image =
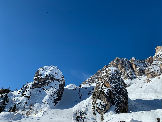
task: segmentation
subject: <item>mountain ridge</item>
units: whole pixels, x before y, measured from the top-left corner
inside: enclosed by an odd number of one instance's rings
[[[107,73],[106,68],[110,67],[114,67],[118,68],[122,75],[123,79],[132,79],[130,80],[137,78],[139,76],[145,75],[149,78],[152,78],[157,76],[161,74],[162,72],[162,64],[160,63],[158,63],[162,61],[162,53],[161,55],[162,50],[162,46],[157,46],[155,49],[156,51],[154,56],[153,57],[151,56],[146,59],[142,60],[135,59],[133,56],[130,60],[129,58],[129,60],[125,58],[121,58],[117,57],[107,65],[106,65],[102,68],[97,71],[97,73],[96,73],[82,83],[82,84],[86,84],[90,83],[91,84],[97,82],[94,80],[98,79],[99,75],[101,75],[105,73],[106,71]],[[158,71],[154,70],[151,72],[152,67],[151,69],[150,66],[151,68],[154,64],[155,66],[157,62],[160,67]]]
[[[84,121],[91,121],[89,122],[102,121],[106,122],[125,121],[134,122],[137,120],[141,121],[146,121],[148,114],[151,116],[148,121],[153,122],[158,118],[162,119],[159,115],[161,114],[161,107],[160,103],[162,98],[161,94],[162,94],[161,88],[162,86],[161,79],[162,81],[162,46],[157,46],[156,49],[155,55],[143,60],[139,60],[134,58],[129,59],[123,58],[116,58],[107,65],[106,65],[85,81],[79,86],[73,85],[75,84],[70,84],[65,87],[65,82],[64,77],[61,71],[55,66],[46,66],[39,68],[35,74],[33,82],[25,84],[21,89],[16,91],[12,91],[5,89],[0,89],[0,122],[11,121],[23,121],[27,122],[31,120],[41,122],[46,120],[51,121],[75,121],[79,122]],[[141,117],[143,112],[145,117],[141,118]],[[152,106],[151,104],[156,104],[156,107]],[[146,101],[145,99],[150,100]]]

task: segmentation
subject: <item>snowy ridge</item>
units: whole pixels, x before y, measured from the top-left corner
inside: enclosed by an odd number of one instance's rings
[[[157,122],[156,118],[158,118],[162,119],[161,115],[162,113],[162,104],[161,106],[162,98],[162,91],[161,89],[162,85],[161,80],[162,82],[162,74],[159,78],[157,77],[152,79],[152,82],[148,83],[145,82],[146,78],[147,77],[143,77],[140,79],[135,79],[133,83],[130,87],[127,88],[129,95],[130,99],[129,100],[129,112],[127,113],[115,114],[114,112],[114,108],[111,108],[108,112],[104,114],[104,122],[120,122],[118,121],[135,122],[139,121],[146,122]],[[87,97],[81,99],[77,98],[76,97],[79,92],[79,89],[74,90],[66,88],[65,87],[65,91],[63,95],[62,100],[58,103],[54,109],[48,109],[48,110],[44,112],[42,116],[32,115],[27,117],[20,115],[22,114],[16,113],[2,112],[0,115],[0,122],[8,122],[9,118],[11,120],[26,122],[32,121],[41,122],[47,121],[52,122],[73,122],[75,115],[77,111],[82,111],[86,113],[85,117],[86,119],[85,121],[89,122],[100,121],[100,116],[98,113],[95,117],[92,113],[92,102],[91,95],[87,95]],[[81,88],[80,91],[85,94],[92,89],[89,89]],[[138,95],[138,93],[142,93],[142,95]],[[151,91],[150,88],[154,88]],[[140,85],[137,84],[140,83]]]
[[[113,122],[124,121],[129,122],[133,122],[136,120],[146,122],[156,122],[156,118],[158,118],[162,119],[161,117],[162,111],[161,101],[162,97],[162,91],[161,89],[162,85],[161,80],[162,82],[162,76],[161,74],[160,79],[157,77],[152,79],[152,82],[148,83],[145,82],[146,78],[147,77],[144,77],[139,80],[140,79],[135,79],[133,83],[130,87],[127,88],[131,100],[129,102],[129,113],[116,114],[113,112],[113,108],[106,113],[104,115],[105,120],[103,121]],[[35,121],[42,122],[46,121],[53,122],[65,122],[63,121],[72,122],[73,120],[73,116],[75,117],[73,114],[77,111],[83,111],[87,113],[86,117],[88,122],[92,122],[92,121],[96,120],[100,121],[100,116],[99,114],[95,116],[92,113],[91,105],[92,101],[91,96],[88,97],[80,100],[78,95],[78,98],[74,97],[79,93],[79,89],[74,90],[66,88],[65,87],[65,91],[63,95],[62,100],[58,103],[54,109],[49,109],[40,116],[35,115],[33,114],[30,116],[26,118],[26,117],[18,113],[1,112],[0,117],[0,121],[3,122],[8,122],[8,120],[22,121],[24,122]],[[80,89],[81,92],[86,94],[91,89],[87,90],[84,87],[81,91]],[[150,88],[154,88],[151,91]],[[140,85],[137,84],[140,83]],[[136,91],[133,90],[135,89]],[[156,106],[151,106],[154,105]]]
[[[3,110],[0,114],[0,122],[27,122],[31,121],[36,122],[42,122],[46,121],[51,122],[84,122],[97,122],[102,120],[104,122],[117,122],[121,121],[130,122],[157,122],[157,118],[158,120],[162,120],[162,64],[162,46],[157,46],[155,55],[144,60],[140,60],[133,58],[129,60],[125,58],[117,58],[101,69],[95,74],[88,79],[79,86],[77,86],[74,84],[70,84],[65,87],[65,82],[64,77],[61,71],[55,66],[45,66],[37,70],[34,77],[34,81],[23,86],[20,90],[14,91],[9,91],[5,92],[2,90],[0,90],[0,110]],[[99,94],[99,97],[103,95],[104,100],[106,95],[108,109],[104,112],[103,116],[97,111],[94,115],[93,104],[94,98],[96,98],[93,93]],[[112,98],[117,101],[120,99],[122,100],[128,96],[128,109],[127,113],[121,113],[117,114],[115,104],[111,104]],[[96,99],[96,106],[100,109],[102,109],[105,103],[100,99]],[[116,97],[112,97],[113,91]],[[101,89],[102,93],[99,92]],[[122,104],[122,106],[126,104]]]
[[[41,78],[45,78],[45,77],[50,75],[54,76],[55,79],[62,79],[63,74],[62,73],[56,66],[45,66],[43,67],[38,69],[39,74],[41,74],[40,78],[41,76]]]
[[[60,99],[58,99],[59,95],[58,95],[60,88],[59,88],[63,81],[64,81],[63,78],[62,72],[54,66],[45,66],[41,68],[39,68],[34,78],[35,80],[34,82],[28,83],[25,85],[19,90],[8,93],[8,102],[4,110],[5,111],[15,112],[15,111],[23,115],[28,116],[32,115],[33,114],[38,116],[42,116],[45,110],[46,112],[48,109],[52,109],[58,103]],[[36,76],[40,78],[37,80],[36,80]],[[39,86],[38,87],[34,84],[39,84]],[[38,72],[39,75],[37,75]],[[41,81],[38,80],[41,79]]]

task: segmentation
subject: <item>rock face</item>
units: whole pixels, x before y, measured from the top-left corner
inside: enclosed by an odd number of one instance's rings
[[[47,85],[52,82],[57,81],[61,84],[58,84],[61,86],[58,88],[63,88],[61,87],[65,85],[65,83],[64,78],[61,72],[57,67],[53,66],[45,66],[41,68],[39,68],[35,74],[34,79],[33,88],[39,88],[43,86]]]
[[[61,99],[64,89],[65,82],[64,77],[61,71],[55,66],[45,66],[43,67],[38,69],[34,77],[34,81],[23,86],[20,90],[12,92],[11,92],[7,95],[9,99],[9,101],[5,109],[5,111],[18,111],[20,110],[25,112],[23,114],[29,115],[32,113],[37,114],[34,112],[37,112],[37,109],[42,108],[42,112],[43,111],[49,108],[53,108]]]
[[[107,65],[105,65],[102,69],[98,70],[95,74],[82,83],[84,85],[91,85],[95,86],[95,89],[92,97],[93,101],[93,106],[94,114],[97,112],[101,114],[102,115],[109,110],[112,105],[116,106],[115,107],[115,112],[118,113],[127,112],[128,108],[128,96],[126,88],[127,84],[123,83],[125,82],[123,81],[128,79],[131,80],[137,78],[141,76],[147,76],[147,81],[152,81],[150,79],[160,75],[161,73],[162,75],[162,46],[159,46],[156,48],[156,52],[154,56],[150,56],[149,58],[142,60],[135,59],[134,57],[129,60],[125,58],[116,58]],[[113,68],[113,73],[112,71]]]
[[[45,66],[43,67],[38,69],[38,70],[35,74],[34,78],[34,82],[32,86],[32,88],[40,88],[46,86],[50,83],[54,82],[55,86],[54,88],[58,90],[55,92],[57,95],[57,99],[54,100],[55,105],[60,99],[61,101],[61,97],[63,93],[65,84],[64,75],[63,77],[62,73],[57,67],[53,66]]]
[[[126,79],[131,79],[131,80],[136,78],[140,76],[147,76],[148,78],[152,78],[157,76],[161,74],[162,72],[162,46],[157,46],[156,48],[156,52],[154,56],[152,57],[151,55],[149,58],[142,60],[135,59],[134,57],[129,60],[125,58],[116,58],[107,65],[106,65],[101,69],[97,71],[97,73],[92,76],[82,83],[83,84],[87,84],[91,85],[92,84],[96,84],[98,82],[97,78],[105,74],[107,74],[106,68],[110,67],[114,67],[118,68],[120,73],[121,73],[121,77],[125,80]]]
[[[105,113],[109,110],[111,106],[115,106],[115,112],[118,113],[123,113],[128,111],[128,95],[127,91],[125,87],[125,84],[118,69],[114,67],[110,67],[106,68],[106,70],[107,73],[105,75],[101,75],[103,76],[97,78],[97,83],[94,91],[92,97],[93,101],[92,103],[93,107],[92,107],[94,115],[95,115],[97,111],[100,115],[101,113],[101,119],[103,120],[102,116],[103,116],[104,112]]]
[[[153,55],[153,60],[151,65],[146,68],[145,73],[148,78],[153,78],[160,75],[161,73],[162,75],[162,46],[158,46],[154,49],[156,49],[156,52],[154,56]]]
[[[110,67],[114,67],[118,69],[121,75],[121,76],[124,80],[127,79],[132,79],[130,80],[137,78],[139,76],[141,76],[145,74],[145,71],[148,66],[149,66],[151,61],[147,59],[148,60],[138,60],[134,58],[133,58],[129,60],[125,58],[118,58],[118,57],[116,58],[107,65],[106,65],[101,69],[97,71],[97,73],[92,76],[82,83],[85,84],[91,84],[95,83],[95,85],[98,81],[97,78],[102,76],[103,75],[107,74],[107,70],[106,69]]]
[[[156,50],[156,56],[161,50],[162,52],[162,46],[158,46],[154,49]]]
[[[0,89],[0,113],[4,110],[6,106],[9,101],[8,102],[8,97],[7,94],[11,91],[8,89]]]
[[[132,64],[128,59],[124,58],[116,58],[116,59],[112,61],[109,65],[109,67],[115,67],[119,69],[121,71],[123,79],[129,79],[127,78],[132,79],[136,78],[136,77]]]
[[[55,66],[45,66],[43,67],[38,69],[36,73],[35,74],[34,78],[34,82],[28,84],[24,86],[23,85],[22,91],[22,95],[23,95],[29,98],[32,97],[32,93],[31,92],[36,90],[36,91],[40,90],[41,92],[45,92],[45,93],[53,98],[50,99],[53,99],[53,102],[51,101],[55,105],[57,104],[60,99],[61,101],[61,97],[63,93],[65,84],[64,76],[63,76],[61,71]],[[45,103],[48,101],[46,100],[45,100],[46,102]],[[36,95],[35,93],[34,95]],[[48,92],[49,91],[51,92]]]

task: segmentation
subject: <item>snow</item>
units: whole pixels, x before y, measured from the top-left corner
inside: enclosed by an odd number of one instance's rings
[[[0,121],[6,122],[13,121],[17,121],[22,119],[24,117],[22,115],[18,113],[8,112],[2,112],[0,115]]]
[[[72,89],[74,89],[78,87],[74,84],[70,84],[65,87],[65,88]]]
[[[57,96],[54,93],[57,91],[58,87],[58,83],[59,85],[58,81],[54,81],[56,82],[51,82],[51,83],[47,85],[49,86],[45,86],[42,88],[38,88],[30,89],[30,87],[28,87],[28,88],[25,93],[26,96],[30,96],[30,100],[28,100],[28,98],[18,93],[21,93],[21,90],[12,92],[8,94],[9,98],[9,102],[8,105],[7,105],[5,110],[8,111],[9,111],[10,107],[14,104],[16,104],[16,106],[20,109],[30,109],[30,105],[35,111],[37,111],[41,110],[41,108],[45,109],[41,111],[43,111],[47,109],[55,107],[54,106],[54,102],[53,104],[54,98],[55,100]],[[30,86],[31,83],[29,83],[29,86]]]
[[[24,115],[21,114],[24,112],[11,113],[13,112],[4,112],[0,113],[0,122],[7,122],[11,121],[16,122],[27,122],[31,121],[36,122],[42,122],[46,121],[51,122],[74,122],[76,115],[73,113],[77,113],[77,111],[82,111],[86,113],[84,116],[85,116],[85,120],[88,122],[101,121],[99,113],[95,116],[94,117],[92,110],[92,103],[91,94],[94,87],[92,86],[85,86],[79,87],[73,84],[69,84],[64,88],[64,92],[61,100],[55,107],[45,106],[44,102],[49,99],[49,94],[51,94],[52,90],[49,86],[44,87],[50,91],[43,92],[43,91],[39,92],[40,88],[33,89],[32,94],[37,93],[35,94],[39,96],[39,99],[35,99],[38,97],[34,95],[32,99],[29,104],[34,104],[34,108],[36,112],[35,112],[28,116]],[[151,81],[147,83],[146,80],[146,76],[135,78],[137,79],[131,80],[126,80],[125,82],[130,85],[127,87],[129,99],[129,112],[127,113],[114,114],[114,107],[111,107],[111,108],[108,112],[104,114],[104,121],[102,122],[117,122],[121,121],[130,122],[157,122],[157,118],[161,118],[159,119],[162,120],[162,85],[162,75],[156,77],[151,79]],[[20,101],[24,102],[26,99],[25,97],[21,97],[18,93],[20,91],[15,91],[9,94],[18,102]],[[36,102],[36,104],[32,103],[32,101]],[[48,97],[44,97],[47,95]],[[29,86],[30,88],[30,83]],[[50,84],[53,85],[55,84]]]
[[[118,68],[114,67],[109,67],[108,70],[109,68],[109,73],[112,74],[117,73],[114,71],[119,71]],[[105,75],[104,73],[103,75]]]
[[[39,73],[39,74],[43,75],[40,77],[45,78],[45,76],[49,75],[47,76],[52,75],[57,79],[61,79],[62,77],[62,72],[55,66],[45,66],[43,67],[38,69]]]

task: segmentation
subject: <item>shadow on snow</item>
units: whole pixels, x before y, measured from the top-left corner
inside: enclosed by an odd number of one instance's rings
[[[65,88],[64,91],[63,95],[60,102],[55,106],[55,109],[68,109],[73,107],[80,102],[86,99],[90,96],[92,92],[94,87],[85,87],[81,88],[77,87],[78,88],[72,89]]]
[[[145,111],[149,111],[153,110],[160,109],[162,108],[162,99],[158,99],[148,100],[137,99],[135,100],[129,100],[129,112],[134,112]]]

